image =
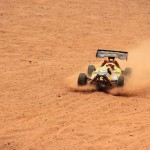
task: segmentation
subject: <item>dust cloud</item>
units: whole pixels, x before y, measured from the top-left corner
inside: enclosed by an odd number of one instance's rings
[[[131,76],[126,79],[125,87],[122,89],[115,88],[115,89],[110,90],[110,93],[117,96],[128,96],[139,95],[143,95],[150,91],[149,89],[150,87],[150,63],[149,59],[150,55],[150,49],[149,51],[150,45],[150,41],[148,41],[141,44],[141,45],[134,49],[129,51],[129,53],[128,62],[123,64],[122,63],[123,67],[129,66],[128,67],[132,68],[132,72]]]

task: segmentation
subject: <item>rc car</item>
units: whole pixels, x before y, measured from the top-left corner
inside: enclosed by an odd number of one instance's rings
[[[99,92],[100,91],[106,91],[114,87],[123,87],[125,83],[126,78],[130,76],[132,71],[132,69],[128,67],[123,70],[121,68],[119,64],[115,59],[117,58],[121,60],[127,60],[128,58],[128,52],[123,51],[109,50],[98,49],[96,54],[96,58],[103,58],[107,57],[108,59],[109,60],[104,60],[100,67],[96,68],[95,67],[94,65],[89,65],[87,70],[87,74],[83,73],[80,73],[78,77],[78,86],[84,86],[88,84],[93,84]]]

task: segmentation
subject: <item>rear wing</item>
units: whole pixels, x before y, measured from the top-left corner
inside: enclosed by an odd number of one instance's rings
[[[128,58],[128,52],[120,51],[112,50],[108,50],[98,49],[96,55],[97,58],[112,57],[113,57],[123,60],[127,60]]]

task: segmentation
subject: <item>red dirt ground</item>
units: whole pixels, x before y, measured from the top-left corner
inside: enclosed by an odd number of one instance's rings
[[[0,77],[0,150],[15,149],[45,149],[49,150],[76,149],[118,150],[125,149],[146,150],[150,149],[150,91],[148,87],[149,80],[145,81],[141,88],[137,85],[139,91],[132,95],[128,93],[134,91],[135,86],[127,90],[127,94],[123,96],[116,96],[109,94],[87,90],[88,91],[72,90],[69,84],[77,79],[72,77],[70,83],[66,82],[67,78],[73,76],[86,69],[88,64],[101,64],[100,60],[95,58],[95,53],[98,48],[124,50],[132,53],[136,48],[141,50],[143,61],[148,55],[148,48],[149,44],[145,44],[146,48],[140,48],[141,44],[150,39],[150,0],[91,0],[64,0],[60,1],[56,0],[21,0],[0,0]],[[136,83],[143,83],[141,78],[137,78]],[[147,62],[147,69],[143,74],[148,74],[149,68]],[[129,61],[132,58],[129,54]],[[140,68],[140,66],[135,67]]]

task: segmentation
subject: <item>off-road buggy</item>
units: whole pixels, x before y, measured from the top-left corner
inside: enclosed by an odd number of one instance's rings
[[[95,67],[94,65],[89,65],[88,67],[87,74],[83,73],[80,73],[78,77],[78,86],[83,86],[89,84],[94,84],[98,91],[107,91],[107,90],[116,86],[121,87],[123,87],[125,83],[126,77],[128,77],[131,73],[131,68],[125,68],[125,70],[122,70],[119,64],[115,59],[116,58],[117,58],[121,60],[127,60],[128,58],[128,52],[111,50],[106,50],[98,49],[96,55],[97,58],[103,58],[107,57],[109,59],[104,61],[100,67],[96,68]]]

